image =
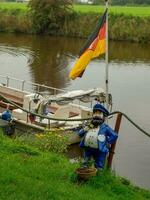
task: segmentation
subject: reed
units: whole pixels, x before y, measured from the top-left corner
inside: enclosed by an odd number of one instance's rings
[[[32,24],[30,19],[27,14],[24,14],[20,13],[20,9],[18,12],[18,10],[10,11],[9,13],[8,9],[6,13],[5,10],[0,10],[0,32],[4,32],[21,33],[31,33],[32,31]]]
[[[109,39],[114,40],[126,41],[141,42],[150,42],[150,25],[149,27],[150,21],[150,17],[126,16],[128,15],[120,14],[110,14],[109,19]],[[79,37],[88,37],[89,35],[93,30],[99,18],[99,15],[94,13],[86,14],[78,13],[74,19],[67,21],[66,22],[62,30],[63,30],[64,34],[68,36]]]

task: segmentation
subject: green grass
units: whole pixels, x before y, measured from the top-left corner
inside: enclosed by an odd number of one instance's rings
[[[85,200],[89,199],[96,200],[126,200],[130,199],[135,200],[146,200],[150,199],[150,192],[145,190],[133,187],[129,182],[124,179],[118,178],[105,171],[89,181],[90,182],[82,183],[82,184],[78,182],[74,173],[77,164],[73,164],[69,163],[68,159],[63,156],[59,154],[42,152],[30,146],[23,145],[19,144],[12,140],[5,137],[0,134],[0,200],[13,200],[11,199],[19,200],[60,200]]]
[[[24,11],[28,10],[27,9],[27,3],[12,3],[14,2],[5,3],[1,2],[0,5],[0,9],[12,10],[17,9]]]
[[[131,15],[136,16],[150,16],[150,6],[141,7],[137,7],[121,6],[110,6],[110,13],[119,14]],[[98,13],[102,13],[104,9],[104,6],[88,5],[74,5],[74,10],[78,12],[86,13],[93,12]],[[0,9],[13,10],[18,9],[24,12],[27,11],[28,8],[26,3],[0,3]]]
[[[112,6],[108,9],[110,9],[110,13],[117,14],[121,14],[137,16],[150,16],[150,7],[135,7],[119,6]],[[102,13],[104,10],[104,6],[100,6],[88,5],[74,5],[74,7],[75,11],[79,12],[90,13],[88,12]]]

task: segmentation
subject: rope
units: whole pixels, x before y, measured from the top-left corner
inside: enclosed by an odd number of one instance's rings
[[[110,113],[109,117],[110,116],[112,116],[116,114],[121,114],[133,125],[144,134],[149,137],[150,137],[150,134],[143,129],[138,125],[130,118],[124,113],[123,113],[119,111],[117,111]]]
[[[27,113],[32,114],[36,116],[50,120],[61,121],[71,121],[69,122],[76,121],[88,121],[92,120],[92,118],[76,119],[58,119],[57,117],[57,119],[50,117],[49,117],[35,113],[27,110],[23,108],[11,101],[7,99],[2,95],[0,93],[0,98],[10,104],[17,108],[18,108]],[[149,137],[150,137],[150,134],[143,129],[138,125],[130,118],[124,113],[119,111],[115,111],[109,114],[109,116],[112,116],[117,114],[121,114],[134,126],[144,134]]]

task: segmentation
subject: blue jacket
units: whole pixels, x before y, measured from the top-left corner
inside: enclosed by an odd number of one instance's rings
[[[117,139],[118,138],[118,134],[106,124],[104,122],[100,127],[99,125],[98,136],[101,135],[103,135],[105,139],[103,142],[102,142],[98,140],[97,139],[98,144],[98,148],[101,152],[108,153],[109,151],[109,144],[110,144],[114,143]],[[78,133],[78,134],[80,137],[84,137],[83,138],[80,143],[80,147],[86,147],[84,141],[86,135],[88,131],[87,132],[86,128],[81,129]]]

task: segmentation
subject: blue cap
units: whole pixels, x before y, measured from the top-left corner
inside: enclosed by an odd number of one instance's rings
[[[102,112],[106,118],[109,114],[109,111],[102,105],[100,103],[96,103],[98,104],[95,104],[93,108],[93,112],[98,110]]]

